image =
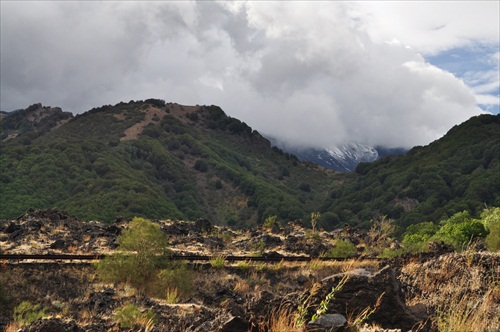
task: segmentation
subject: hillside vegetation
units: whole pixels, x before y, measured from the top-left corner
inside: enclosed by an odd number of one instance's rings
[[[371,163],[361,163],[356,170],[357,176],[350,182],[333,190],[323,210],[328,212],[328,223],[350,220],[352,224],[364,226],[374,217],[383,215],[396,220],[403,227],[420,222],[445,220],[459,212],[468,211],[473,215],[478,215],[485,207],[500,206],[500,115],[482,115],[473,118],[453,128],[442,138],[424,147],[414,147],[404,156],[390,156]]]
[[[267,140],[240,121],[229,117],[217,106],[190,107],[166,103],[160,100],[151,99],[96,108],[75,117],[62,125],[40,130],[35,126],[25,125],[22,131],[8,119],[19,114],[8,115],[2,122],[2,153],[0,158],[2,207],[0,218],[13,218],[30,208],[42,208],[55,207],[66,210],[82,218],[112,221],[118,216],[129,218],[136,216],[156,218],[193,219],[207,217],[218,223],[236,226],[255,224],[272,214],[286,221],[301,218],[318,208],[334,180],[332,173],[310,164],[300,163],[295,157],[272,148]],[[35,105],[29,108],[32,112],[47,113],[51,108]],[[59,117],[61,113],[51,114],[46,116]],[[25,109],[22,119],[27,118]]]
[[[103,106],[73,117],[59,109],[35,104],[26,109],[4,115],[0,121],[2,143],[0,185],[1,206],[0,218],[15,218],[30,208],[60,208],[86,220],[96,219],[109,222],[121,217],[130,220],[133,216],[192,220],[203,216],[218,224],[236,227],[250,227],[273,215],[283,222],[301,219],[304,225],[309,225],[311,212],[320,212],[317,228],[334,229],[349,223],[366,229],[373,226],[373,220],[394,219],[401,235],[408,225],[425,222],[437,223],[465,210],[476,218],[485,207],[500,206],[500,116],[481,115],[453,128],[442,138],[424,147],[415,147],[407,155],[386,157],[375,162],[360,164],[354,173],[336,173],[312,164],[300,162],[296,157],[271,146],[268,140],[239,120],[229,117],[217,106],[182,106],[154,99]]]

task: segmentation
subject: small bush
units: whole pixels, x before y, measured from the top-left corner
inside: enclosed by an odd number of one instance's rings
[[[335,247],[331,248],[328,252],[327,257],[336,258],[348,258],[357,256],[357,251],[355,245],[348,241],[342,240],[338,240],[336,241],[335,242]]]
[[[207,172],[208,170],[208,165],[206,161],[200,159],[195,162],[194,167],[197,171],[203,172]]]
[[[476,240],[485,238],[488,233],[484,225],[480,220],[472,219],[468,212],[464,210],[464,212],[457,213],[442,223],[441,227],[431,239],[432,240],[442,241],[449,244],[452,244],[456,250],[461,250],[468,244]]]
[[[164,296],[168,298],[168,293],[174,289],[176,289],[177,293],[179,299],[184,298],[190,295],[192,288],[193,279],[193,275],[192,271],[189,267],[185,262],[174,262],[170,264],[168,269],[161,270],[158,274],[157,282],[155,284],[155,289],[159,292],[163,291],[165,293],[158,295],[162,297]]]
[[[223,256],[217,256],[213,258],[210,261],[211,266],[215,268],[223,268],[225,265],[225,257]]]
[[[277,221],[277,216],[275,215],[271,215],[273,216],[268,216],[264,221],[263,225],[262,225],[264,229],[271,229],[276,226],[280,226],[279,225]]]
[[[245,261],[237,263],[236,267],[240,270],[244,271],[248,271],[250,268],[250,262],[248,261]]]
[[[165,295],[165,299],[166,303],[170,304],[174,304],[178,303],[180,299],[179,290],[176,288],[167,288]]]
[[[20,322],[24,325],[28,325],[38,319],[46,316],[47,314],[45,308],[38,304],[33,304],[28,301],[24,301],[14,308],[14,319],[16,322]]]
[[[139,308],[133,304],[129,304],[117,310],[115,314],[115,318],[118,322],[122,328],[133,328],[137,325],[144,327],[153,327],[156,316],[153,312],[147,311],[141,312]]]
[[[500,250],[500,209],[499,207],[490,209],[485,210],[481,215],[481,219],[485,227],[489,232],[485,239],[486,247],[487,245],[488,250],[495,252]]]
[[[123,231],[119,239],[119,249],[129,253],[116,253],[112,256],[106,258],[99,263],[97,271],[101,279],[106,282],[122,282],[127,283],[147,295],[162,297],[167,297],[167,289],[177,289],[179,296],[185,296],[190,293],[192,279],[191,271],[185,263],[168,261],[168,251],[166,247],[166,238],[158,225],[142,218],[134,218],[130,224],[128,230]]]

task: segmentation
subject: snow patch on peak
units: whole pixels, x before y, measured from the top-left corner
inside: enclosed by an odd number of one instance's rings
[[[340,161],[344,161],[350,165],[354,162],[360,163],[361,162],[370,162],[376,160],[378,157],[378,153],[376,149],[370,146],[364,144],[358,143],[351,143],[335,146],[325,149],[329,155]]]

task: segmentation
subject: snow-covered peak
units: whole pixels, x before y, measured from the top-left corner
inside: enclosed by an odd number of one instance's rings
[[[378,153],[376,149],[370,146],[364,144],[358,143],[350,143],[331,147],[325,149],[330,155],[338,160],[344,160],[350,164],[354,161],[361,162],[370,162],[376,160],[378,157]]]

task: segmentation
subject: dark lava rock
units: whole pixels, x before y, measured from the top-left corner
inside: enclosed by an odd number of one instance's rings
[[[239,317],[231,317],[220,327],[219,332],[247,332],[249,329],[249,324],[241,318]]]
[[[404,303],[403,296],[393,268],[387,266],[373,274],[366,270],[362,269],[354,270],[346,273],[350,276],[347,281],[339,291],[335,293],[335,301],[331,302],[329,308],[329,312],[345,312],[347,310],[355,316],[368,307],[377,309],[369,317],[368,322],[377,324],[384,328],[399,328],[405,330],[409,330],[421,320],[410,312]],[[342,273],[323,279],[321,288],[314,296],[311,302],[312,307],[316,308],[323,299],[330,293],[332,289],[338,285],[345,273]]]
[[[114,289],[108,288],[101,292],[95,292],[91,293],[87,301],[86,300],[86,305],[89,311],[93,311],[102,313],[104,312],[111,313],[115,305],[113,297],[115,294]]]
[[[51,250],[52,249],[62,249],[66,248],[66,244],[64,240],[59,239],[55,241],[50,245]]]
[[[74,321],[66,322],[56,318],[52,318],[48,319],[39,319],[27,326],[24,327],[19,331],[24,332],[84,332],[84,329],[80,328]]]
[[[6,228],[4,231],[5,233],[10,234],[21,229],[21,226],[13,222],[11,222]]]
[[[194,230],[199,233],[204,233],[202,232],[210,233],[213,229],[213,227],[210,221],[207,219],[199,218],[201,219],[196,220],[194,226],[195,224],[195,228]]]

